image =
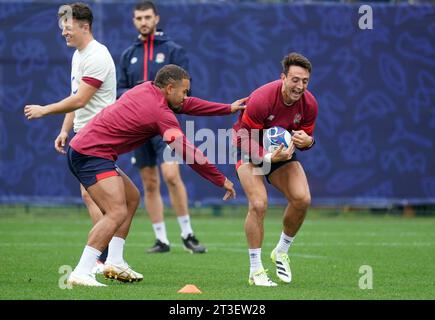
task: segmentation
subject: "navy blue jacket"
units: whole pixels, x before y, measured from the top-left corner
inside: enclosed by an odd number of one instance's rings
[[[117,84],[117,97],[120,97],[123,93],[141,82],[149,80],[154,80],[155,76],[159,69],[168,64],[174,64],[183,67],[187,72],[189,69],[189,62],[185,50],[169,38],[165,36],[163,32],[159,30],[154,35],[148,36],[146,41],[142,41],[138,37],[133,44],[122,53],[120,64],[120,77]]]

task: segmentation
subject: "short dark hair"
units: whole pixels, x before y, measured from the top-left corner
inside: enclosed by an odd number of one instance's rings
[[[155,77],[154,84],[160,88],[164,88],[166,86],[171,83],[174,83],[180,81],[184,79],[190,79],[190,77],[187,71],[183,69],[183,68],[173,64],[168,64],[160,69],[157,73]]]
[[[83,22],[87,22],[89,25],[90,30],[92,30],[93,15],[92,11],[88,5],[84,3],[76,2],[77,3],[68,4],[72,9],[72,15],[75,20]],[[63,17],[67,12],[68,11],[63,11],[58,14],[59,18]]]
[[[291,66],[293,65],[301,67],[308,70],[311,75],[312,67],[311,62],[304,56],[298,53],[292,52],[284,57],[282,61],[283,72],[286,76],[287,75],[290,67]]]
[[[134,8],[134,11],[138,10],[139,11],[144,11],[150,9],[152,9],[155,15],[158,15],[157,9],[155,4],[151,1],[144,1],[137,3]]]

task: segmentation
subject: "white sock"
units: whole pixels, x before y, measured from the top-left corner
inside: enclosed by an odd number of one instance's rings
[[[251,274],[263,268],[261,257],[261,248],[258,248],[254,249],[249,249],[250,265],[250,272]]]
[[[119,265],[124,263],[123,254],[124,247],[125,243],[125,239],[118,237],[114,236],[109,243],[108,248],[108,255],[106,261],[107,264],[112,264]]]
[[[181,229],[181,236],[184,240],[185,239],[187,238],[189,234],[193,234],[193,232],[190,221],[190,217],[187,213],[186,215],[177,217],[177,219]]]
[[[88,275],[92,273],[92,270],[95,265],[98,258],[101,253],[101,251],[87,245],[86,245],[83,252],[79,262],[77,266],[75,267],[74,272],[78,274],[84,275]]]
[[[153,227],[156,239],[157,239],[164,243],[169,245],[169,239],[168,241],[166,230],[165,223],[163,220],[162,222],[153,224]]]
[[[276,251],[281,253],[285,253],[287,254],[290,247],[295,237],[291,237],[282,232],[281,235],[280,239],[276,247]]]

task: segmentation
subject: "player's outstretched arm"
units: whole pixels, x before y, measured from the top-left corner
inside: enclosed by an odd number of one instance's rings
[[[237,112],[246,108],[245,102],[250,98],[248,97],[247,97],[237,100],[231,104],[231,113],[233,113]]]
[[[36,105],[26,105],[24,109],[24,114],[28,120],[37,119],[47,115],[54,114],[59,114],[68,113],[84,107],[85,107],[95,93],[98,89],[82,81],[78,89],[77,93],[70,96],[58,102],[48,105],[44,106]]]
[[[233,183],[229,180],[218,170],[216,166],[211,163],[203,153],[190,142],[187,139],[182,131],[177,119],[172,111],[168,111],[167,113],[160,114],[160,117],[156,120],[156,124],[159,128],[159,132],[163,139],[169,146],[172,149],[196,172],[201,176],[217,186],[222,187],[227,191],[223,198],[225,200],[236,197],[236,193],[233,186]]]
[[[180,111],[177,112],[181,113],[196,116],[207,116],[228,115],[236,112],[245,108],[244,102],[248,99],[246,98],[240,99],[235,101],[231,105],[214,102],[209,101],[194,97],[190,97],[185,99],[182,107]]]

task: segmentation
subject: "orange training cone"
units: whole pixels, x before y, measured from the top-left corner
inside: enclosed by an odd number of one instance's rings
[[[188,284],[184,286],[184,287],[177,291],[177,293],[181,293],[196,294],[201,294],[202,292],[202,291],[198,289],[195,285],[191,284]]]

